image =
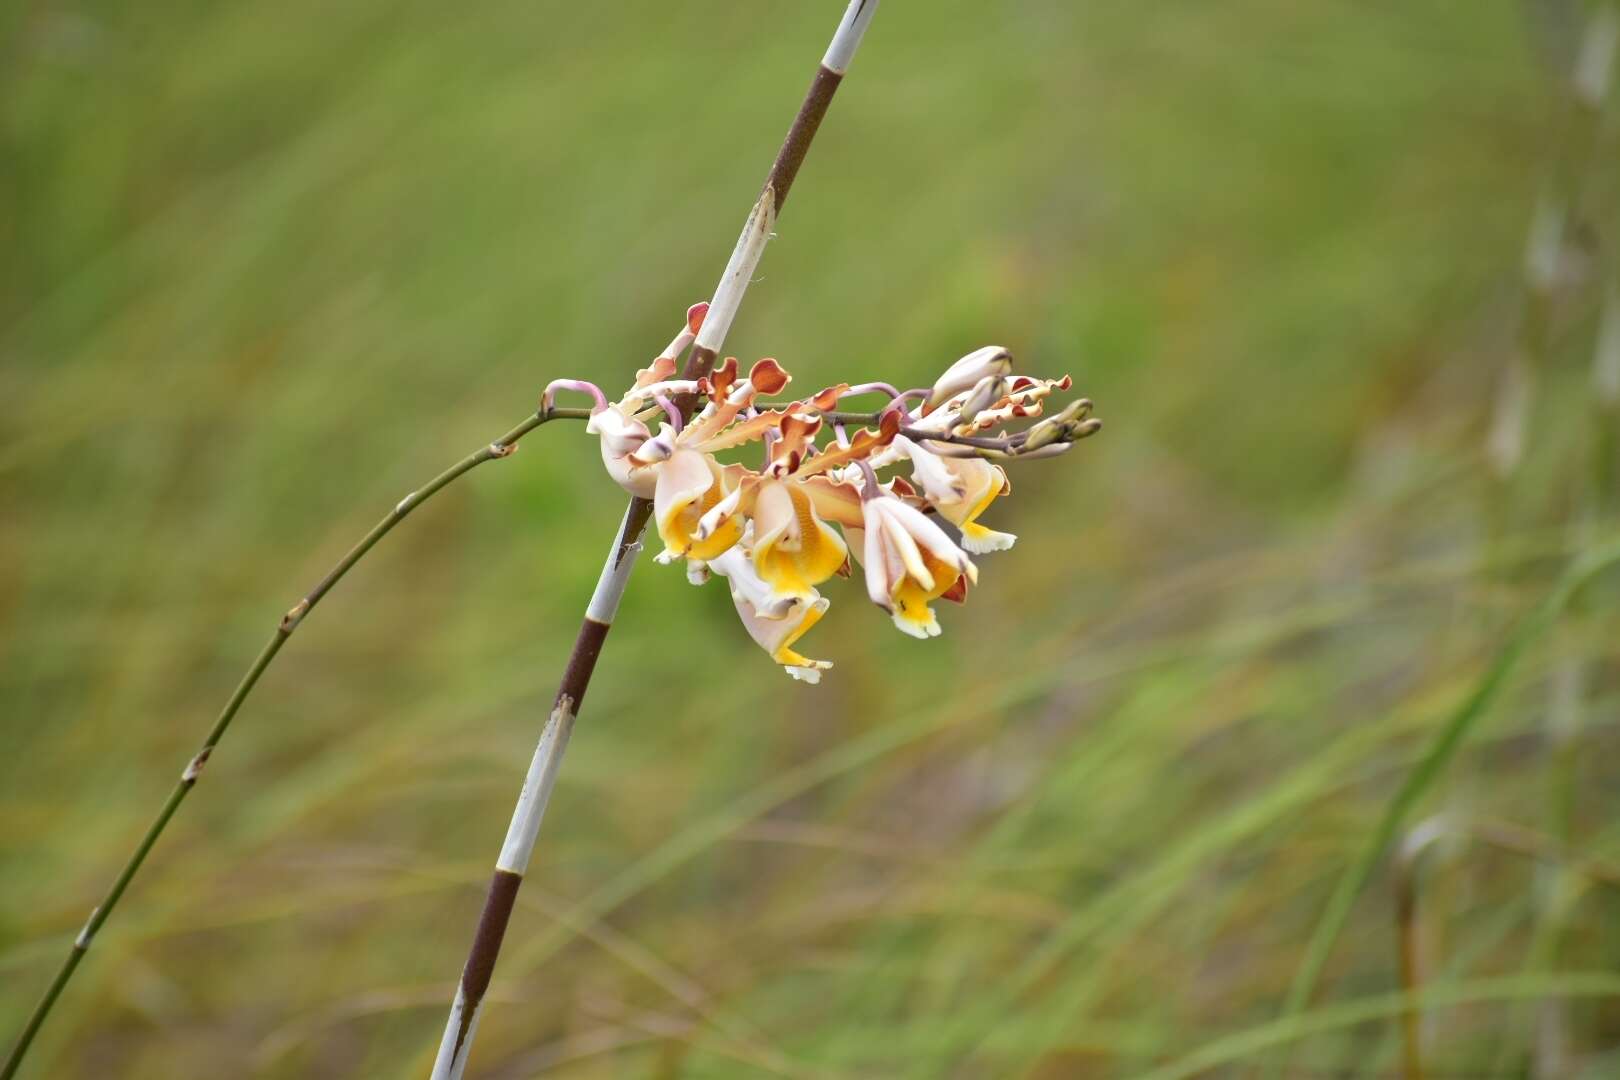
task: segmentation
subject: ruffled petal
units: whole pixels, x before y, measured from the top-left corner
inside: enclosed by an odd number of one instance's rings
[[[653,498],[657,479],[656,470],[645,468],[631,457],[652,438],[646,425],[624,414],[617,406],[610,405],[591,416],[586,428],[587,432],[598,435],[604,467],[612,479],[628,492],[642,498]]]
[[[1013,546],[1017,536],[1009,533],[998,532],[978,524],[977,520],[997,497],[1008,491],[1005,473],[1000,466],[975,458],[938,458],[959,482],[963,493],[960,499],[941,500],[929,498],[942,517],[954,524],[961,532],[963,548],[970,553],[976,554],[1007,549]]]
[[[703,514],[724,499],[724,477],[720,468],[709,458],[695,451],[680,449],[659,466],[654,498],[655,521],[667,555],[671,557],[686,557],[709,561],[734,546],[741,537],[742,523],[735,517],[725,519],[702,540],[695,539],[694,532]]]
[[[755,500],[753,552],[755,569],[777,595],[807,597],[814,591],[814,587],[837,573],[847,559],[847,549],[840,535],[816,514],[809,496],[795,482],[767,481],[761,485]]]
[[[865,502],[864,563],[870,599],[889,612],[897,628],[918,638],[937,636],[941,631],[929,602],[949,593],[954,597],[965,593],[965,582],[975,580],[976,572],[971,561],[932,520],[894,496],[882,495]]]
[[[728,579],[735,608],[749,636],[795,679],[812,683],[819,682],[821,671],[831,668],[832,662],[807,658],[792,647],[823,617],[830,603],[812,591],[809,597],[777,600],[760,594],[768,587],[756,575],[750,562],[738,547],[711,563],[712,569]]]

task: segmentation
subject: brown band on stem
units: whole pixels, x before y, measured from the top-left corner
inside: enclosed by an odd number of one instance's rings
[[[490,983],[494,967],[522,879],[521,875],[502,869],[496,869],[492,877],[485,904],[462,977],[464,1006],[456,1041],[457,1053],[465,1040],[476,1012]]]
[[[766,178],[764,188],[773,191],[773,213],[780,214],[809,148],[830,106],[832,99],[843,79],[842,74],[820,66]],[[689,380],[703,378],[711,372],[718,357],[715,349],[695,345],[688,357],[682,377]],[[694,393],[678,396],[675,402],[684,419],[689,419],[698,406],[699,398]]]
[[[559,706],[566,700],[570,702],[570,710],[577,715],[610,625],[587,616],[583,620],[556,697],[554,705]]]
[[[774,188],[775,211],[779,214],[815,135],[843,78],[841,74],[820,66],[768,175],[766,186]]]
[[[187,785],[195,785],[196,781],[210,757],[214,748],[212,744],[203,747],[191,760],[183,771],[181,781]]]

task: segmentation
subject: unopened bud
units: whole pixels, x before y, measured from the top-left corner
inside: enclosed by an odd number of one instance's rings
[[[1082,398],[1071,403],[1057,414],[1050,418],[1052,422],[1055,422],[1066,427],[1070,426],[1089,414],[1092,404],[1091,400]]]
[[[1005,376],[1012,372],[1012,358],[1008,350],[1000,346],[985,346],[963,357],[951,365],[934,384],[925,405],[925,411],[930,411],[957,394],[975,387],[985,377],[995,375]]]
[[[964,423],[970,422],[981,412],[989,408],[1007,395],[1007,381],[1004,375],[995,374],[986,376],[979,381],[962,404],[957,422]]]
[[[1023,452],[1034,451],[1064,439],[1066,427],[1056,416],[1042,420],[1030,428],[1024,440],[1018,448]]]
[[[1098,418],[1090,418],[1072,423],[1067,426],[1066,437],[1068,441],[1077,441],[1095,434],[1102,426],[1102,420]]]
[[[1030,429],[1019,449],[1024,452],[1033,451],[1057,442],[1070,442],[1095,432],[1102,425],[1099,419],[1083,419],[1089,412],[1093,403],[1088,399],[1079,399],[1066,406],[1060,413],[1042,420]]]
[[[705,300],[689,306],[686,316],[688,329],[694,334],[699,332],[709,308],[709,303]]]

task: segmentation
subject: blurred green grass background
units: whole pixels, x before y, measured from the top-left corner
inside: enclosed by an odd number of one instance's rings
[[[1556,138],[1558,31],[1509,0],[892,2],[885,5],[811,155],[728,345],[744,359],[776,355],[807,389],[856,374],[914,386],[972,347],[1002,342],[1035,374],[1071,373],[1109,426],[1061,462],[1020,466],[988,522],[1022,535],[931,644],[901,637],[850,582],[804,647],[837,665],[819,688],[790,685],[738,628],[725,593],[648,563],[637,571],[574,740],[480,1029],[475,1076],[1128,1076],[1274,1019],[1331,887],[1441,719],[1470,691],[1512,620],[1544,591],[1581,450],[1593,306],[1567,304],[1526,470],[1512,497],[1509,574],[1481,576],[1484,418],[1512,338],[1524,229]],[[714,282],[842,4],[268,3],[35,3],[0,10],[0,992],[0,1034],[8,1038],[278,615],[401,494],[523,417],[551,377],[626,381]],[[416,1076],[433,1049],[536,730],[623,503],[582,430],[557,424],[444,492],[346,580],[285,649],[50,1021],[28,1076]],[[1469,847],[1432,872],[1435,981],[1518,974],[1531,966],[1537,870],[1528,861]],[[1426,807],[1543,827],[1548,650],[1539,648]],[[1431,1016],[1431,1063],[1445,1075],[1520,1075],[1534,1040],[1532,1008],[1482,1002]],[[1613,677],[1592,680],[1575,835],[1581,858],[1620,858]],[[1389,880],[1382,873],[1356,905],[1316,1008],[1396,987]],[[1400,1065],[1394,1021],[1322,1030],[1293,1047],[1294,1076],[1384,1076]],[[1564,967],[1611,971],[1620,957],[1615,896],[1593,888],[1571,907]],[[1575,1059],[1588,1076],[1620,1070],[1620,1002],[1571,1004]],[[1598,659],[1612,652],[1614,622],[1592,604],[1560,640]],[[1616,191],[1611,142],[1593,188]]]

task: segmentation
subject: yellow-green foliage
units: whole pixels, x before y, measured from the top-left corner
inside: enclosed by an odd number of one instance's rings
[[[1523,233],[1555,133],[1547,73],[1516,2],[895,2],[883,9],[810,157],[728,345],[745,360],[777,355],[808,390],[848,371],[913,386],[971,347],[1000,341],[1034,374],[1072,373],[1109,427],[1059,463],[1023,465],[986,521],[1023,537],[928,645],[864,611],[857,581],[805,644],[837,665],[817,689],[791,685],[741,632],[724,591],[647,562],[637,572],[585,706],[493,987],[472,1071],[487,1076],[1129,1076],[1189,1054],[1256,1060],[1331,893],[1437,729],[1475,687],[1516,619],[1549,589],[1584,420],[1590,310],[1569,304],[1501,572],[1480,576],[1483,418],[1511,336]],[[837,3],[159,3],[13,4],[0,19],[0,1037],[7,1039],[279,613],[410,487],[521,419],[553,376],[624,382],[713,284],[836,16]],[[44,1031],[28,1076],[418,1076],[436,1044],[485,881],[566,651],[623,504],[580,426],[555,423],[440,495],[343,582],[282,653]],[[1524,1060],[1535,1014],[1520,998],[1566,988],[1578,1052],[1620,1044],[1614,983],[1527,971],[1536,873],[1523,859],[1472,848],[1429,865],[1436,979],[1502,981],[1438,992],[1431,1061],[1456,1071]],[[1395,950],[1385,870],[1356,901],[1291,1053],[1309,1075],[1381,1075],[1396,1067]],[[1546,648],[1535,647],[1423,804],[1542,828]],[[1575,837],[1583,857],[1619,857],[1613,679],[1594,673]],[[1612,971],[1620,956],[1613,891],[1579,896],[1559,970]],[[1588,603],[1572,647],[1612,651],[1615,627]]]

